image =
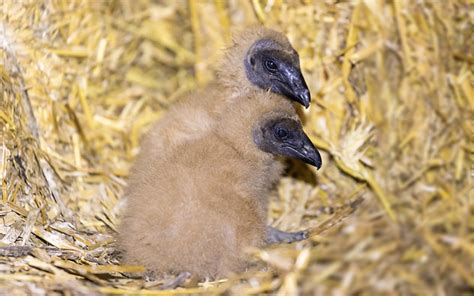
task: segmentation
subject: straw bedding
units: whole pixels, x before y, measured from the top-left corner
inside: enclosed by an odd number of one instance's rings
[[[449,295],[474,293],[474,209],[473,168],[474,110],[473,77],[474,45],[472,0],[431,1],[383,0],[351,1],[147,1],[5,1],[0,2],[0,171],[1,179],[0,228],[0,293],[9,295],[180,294],[188,293],[279,294],[344,295],[348,294]],[[140,137],[181,95],[211,81],[223,49],[231,43],[231,31],[257,22],[285,32],[300,55],[304,74],[314,100],[309,110],[299,110],[308,133],[323,155],[323,168],[318,172],[292,160],[271,201],[270,222],[282,230],[312,229],[310,241],[252,251],[259,267],[217,282],[197,283],[189,280],[176,289],[174,277],[147,281],[142,278],[143,267],[121,265],[112,239],[122,206],[121,198],[130,165],[138,151]]]

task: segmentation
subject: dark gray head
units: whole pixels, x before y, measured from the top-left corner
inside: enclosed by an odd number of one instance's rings
[[[282,117],[278,117],[261,123],[254,129],[253,134],[254,141],[259,149],[265,152],[276,155],[299,159],[320,169],[322,162],[320,154],[306,134],[305,134],[299,121],[290,118]]]
[[[248,51],[245,57],[244,63],[247,78],[255,85],[259,87],[285,96],[303,105],[308,108],[311,100],[310,93],[300,69],[299,57],[296,51],[289,45],[283,45],[272,39],[260,39],[253,44]]]

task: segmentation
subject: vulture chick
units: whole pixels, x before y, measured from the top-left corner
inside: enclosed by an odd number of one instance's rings
[[[267,239],[267,198],[282,174],[283,166],[275,157],[280,156],[297,158],[319,168],[321,164],[320,155],[304,132],[293,107],[287,99],[270,93],[264,94],[258,92],[240,98],[238,102],[231,103],[216,120],[217,124],[201,137],[177,146],[164,157],[152,160],[155,155],[149,155],[150,160],[156,164],[152,167],[146,167],[140,178],[133,178],[128,189],[128,202],[119,231],[118,241],[127,263],[144,265],[150,270],[161,274],[165,272],[190,272],[200,278],[214,278],[241,271],[247,266],[243,252],[245,248],[263,246]],[[142,171],[143,167],[137,167],[136,171]]]
[[[188,95],[177,102],[168,111],[151,129],[145,136],[142,142],[141,150],[131,171],[129,179],[132,184],[138,182],[147,176],[170,151],[174,151],[179,146],[197,139],[213,128],[217,119],[229,105],[234,105],[237,109],[240,99],[248,99],[250,92],[263,94],[269,91],[280,94],[307,107],[310,103],[310,93],[301,72],[298,53],[294,50],[287,38],[281,33],[262,27],[252,27],[235,36],[233,46],[226,50],[224,58],[217,72],[217,79],[206,87]],[[296,239],[295,235],[289,234],[269,228],[268,242],[290,242]],[[276,105],[285,100],[275,100],[272,104]]]

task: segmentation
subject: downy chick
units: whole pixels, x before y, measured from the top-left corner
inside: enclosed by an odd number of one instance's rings
[[[223,114],[217,119],[218,123],[202,137],[177,147],[166,156],[155,161],[156,165],[131,182],[128,191],[128,204],[119,229],[119,244],[128,263],[145,265],[149,269],[160,274],[166,272],[190,272],[200,278],[208,277],[215,278],[245,269],[246,261],[243,252],[246,247],[258,247],[264,245],[267,237],[267,198],[282,174],[283,166],[275,157],[280,156],[297,158],[319,168],[322,162],[319,153],[305,134],[293,107],[289,101],[277,95],[259,93],[240,98],[238,103],[230,104]]]
[[[172,106],[164,116],[150,130],[143,139],[140,152],[131,171],[129,178],[131,185],[143,178],[171,151],[189,141],[196,140],[213,128],[217,119],[230,104],[239,109],[239,101],[249,97],[250,92],[259,93],[265,97],[265,93],[269,91],[280,94],[307,107],[310,103],[310,94],[300,69],[298,53],[294,50],[287,38],[281,33],[262,27],[252,27],[242,32],[235,37],[233,46],[226,50],[224,59],[218,71],[217,79],[206,87],[190,94]],[[305,233],[286,233],[269,227],[268,242],[291,242],[305,237]],[[285,100],[280,99],[271,102],[276,105]]]

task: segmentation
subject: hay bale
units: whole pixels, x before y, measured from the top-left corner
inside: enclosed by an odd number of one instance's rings
[[[79,294],[160,294],[151,290],[171,285],[173,278],[148,283],[138,276],[143,267],[119,265],[112,235],[118,221],[117,216],[129,166],[138,149],[140,136],[180,95],[210,81],[222,48],[229,44],[232,29],[258,22],[285,32],[301,55],[303,71],[314,98],[310,111],[301,111],[306,129],[323,154],[325,167],[318,172],[291,161],[289,173],[279,184],[278,195],[271,198],[270,221],[282,229],[312,228],[311,241],[253,251],[257,260],[266,263],[268,270],[255,269],[225,280],[175,289],[169,293],[230,292],[237,294],[279,293],[283,295],[300,293],[435,294],[455,294],[472,292],[474,268],[472,163],[473,159],[473,21],[469,1],[455,0],[446,2],[382,1],[306,1],[302,3],[275,1],[161,1],[132,1],[2,1],[0,27],[0,173],[2,180],[2,200],[0,204],[0,289],[11,294],[53,294],[61,292]]]

